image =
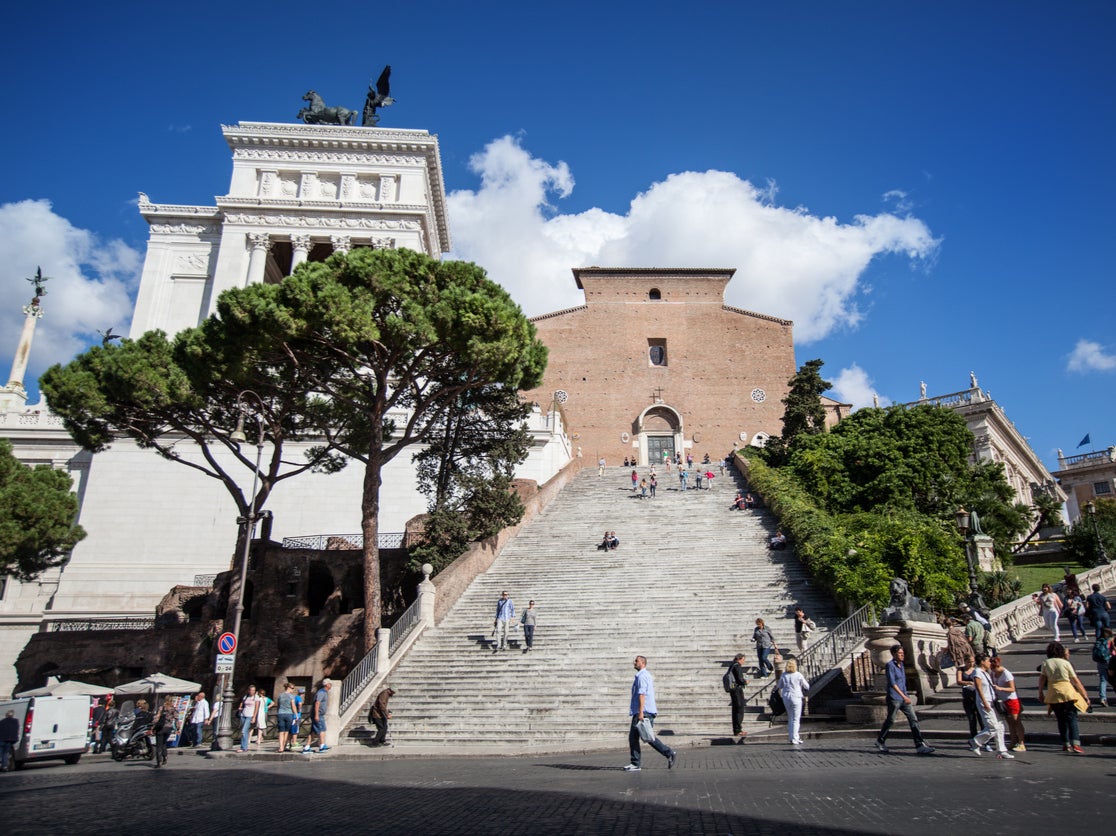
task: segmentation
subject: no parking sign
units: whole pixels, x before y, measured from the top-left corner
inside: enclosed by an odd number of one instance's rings
[[[217,641],[217,647],[220,654],[227,655],[235,653],[237,643],[237,638],[233,633],[229,632],[222,633]]]

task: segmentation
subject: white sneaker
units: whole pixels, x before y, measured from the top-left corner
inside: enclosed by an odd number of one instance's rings
[[[633,772],[637,772],[641,771],[641,767],[630,763],[622,768],[624,771]]]
[[[998,759],[1015,759],[1014,755],[1007,751],[998,753]]]

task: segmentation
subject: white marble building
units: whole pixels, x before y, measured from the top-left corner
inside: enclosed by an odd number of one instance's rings
[[[141,194],[139,210],[150,226],[150,237],[131,329],[132,338],[157,327],[172,335],[209,317],[222,290],[258,282],[279,282],[299,264],[358,247],[409,248],[439,259],[450,245],[437,137],[425,131],[294,124],[244,123],[222,128],[234,157],[230,190],[211,207],[154,203]],[[20,461],[49,465],[70,472],[81,501],[80,522],[88,533],[65,566],[26,584],[6,578],[0,591],[0,694],[10,693],[15,681],[13,663],[32,633],[77,619],[107,620],[149,616],[170,587],[229,569],[237,533],[236,508],[218,481],[122,440],[96,456],[80,450],[45,406],[24,406],[22,388],[9,385],[0,399],[0,436],[10,439]],[[354,463],[336,475],[304,474],[278,485],[266,504],[274,516],[272,538],[360,532],[361,465]],[[385,468],[380,514],[381,532],[402,532],[407,520],[426,511],[425,497],[416,490],[410,454],[402,453]],[[517,475],[544,483],[574,455],[557,415],[536,409],[530,418],[534,447]],[[242,471],[246,493],[252,472]]]

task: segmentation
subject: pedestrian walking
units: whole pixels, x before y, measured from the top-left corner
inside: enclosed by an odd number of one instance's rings
[[[978,709],[978,698],[976,692],[976,673],[977,669],[976,656],[972,655],[956,665],[956,682],[961,688],[962,703],[963,711],[967,719],[969,732],[968,743],[970,750],[979,754],[981,744],[977,740],[978,735],[985,731]]]
[[[264,738],[267,724],[267,718],[270,707],[274,704],[274,700],[264,693],[258,693],[259,707],[256,717],[256,741],[257,745],[262,746],[264,742]]]
[[[653,472],[650,476],[648,485],[651,498],[655,498],[656,494],[657,482],[657,477]]]
[[[0,721],[0,772],[5,772],[15,768],[14,751],[19,742],[21,734],[21,725],[14,715],[14,710],[10,709],[6,711],[4,719]]]
[[[156,769],[167,764],[167,742],[169,737],[176,733],[178,717],[177,702],[175,696],[169,695],[164,698],[164,702],[156,714],[152,729],[155,735],[156,742],[154,762]]]
[[[1024,726],[1021,719],[1022,705],[1017,693],[1013,674],[1004,667],[1001,657],[997,656],[991,658],[991,671],[998,701],[1003,708],[1005,722],[1010,735],[1011,751],[1022,752],[1026,751]]]
[[[794,625],[795,631],[795,638],[797,650],[800,656],[808,647],[810,634],[817,628],[815,622],[807,616],[803,608],[799,606],[794,609],[795,621]]]
[[[918,719],[907,693],[905,666],[905,651],[901,645],[897,644],[891,648],[891,660],[886,666],[887,689],[886,698],[887,714],[879,733],[875,745],[878,752],[887,753],[886,739],[894,722],[895,716],[900,710],[907,720],[917,753],[923,755],[932,754],[935,750],[924,742],[920,729]]]
[[[493,634],[496,640],[494,652],[506,650],[510,625],[514,622],[515,614],[514,604],[505,589],[497,601]]]
[[[242,700],[240,708],[241,728],[241,741],[240,752],[247,752],[251,737],[251,733],[256,721],[259,704],[256,686],[253,684],[248,686],[248,692]]]
[[[291,728],[291,737],[287,747],[288,750],[293,751],[298,748],[298,737],[305,692],[305,687],[296,687],[292,700],[294,717],[293,718]]]
[[[1095,640],[1091,655],[1097,669],[1099,682],[1098,689],[1100,706],[1108,707],[1107,690],[1108,685],[1107,674],[1110,661],[1116,653],[1116,643],[1113,639],[1113,631],[1109,628],[1104,628],[1101,632],[1101,636]]]
[[[319,744],[318,752],[322,753],[330,749],[325,740],[326,724],[326,715],[328,707],[329,692],[332,686],[332,680],[327,678],[322,681],[321,688],[317,691],[312,708],[312,721],[311,730],[306,744],[302,750],[303,753],[311,753],[315,736]]]
[[[687,471],[681,467],[681,463],[679,466],[679,472],[680,490],[684,492],[687,490]]]
[[[297,731],[296,715],[294,709],[295,687],[290,681],[286,682],[277,702],[278,753],[288,751],[292,728]]]
[[[641,740],[643,740],[667,759],[668,770],[676,763],[677,753],[663,743],[654,733],[654,721],[658,713],[655,695],[653,677],[646,668],[647,662],[645,656],[636,656],[633,663],[636,673],[632,684],[629,711],[631,718],[629,734],[630,763],[624,767],[624,771],[635,772],[641,771]]]
[[[370,717],[377,730],[375,737],[372,741],[373,745],[383,745],[386,741],[388,733],[388,722],[392,715],[388,707],[388,700],[397,693],[391,688],[387,688],[378,695],[370,711]]]
[[[1071,631],[1074,643],[1078,643],[1081,639],[1085,639],[1087,635],[1085,624],[1086,605],[1084,600],[1080,594],[1076,594],[1068,599],[1065,606],[1065,611],[1071,627]]]
[[[630,476],[631,482],[631,491],[634,493],[637,489],[639,479],[637,470],[633,469]]]
[[[648,483],[646,478],[640,480],[640,489],[641,499],[647,498],[648,487]]]
[[[978,700],[978,709],[984,729],[974,738],[978,745],[973,751],[979,756],[981,746],[994,741],[998,759],[1013,759],[1014,755],[1007,751],[1004,739],[1004,725],[999,718],[995,709],[996,692],[991,672],[990,657],[980,653],[977,657],[977,666],[974,676],[975,689]]]
[[[756,618],[756,624],[752,637],[757,647],[757,676],[765,677],[774,671],[774,667],[768,657],[778,650],[774,637],[762,618]]]
[[[524,653],[532,649],[535,630],[537,623],[537,611],[534,600],[530,600],[527,609],[522,613],[521,622],[523,628],[525,644]]]
[[[1093,584],[1091,593],[1086,599],[1087,611],[1095,629],[1095,638],[1100,638],[1103,629],[1110,627],[1110,618],[1111,604],[1101,592],[1100,584]]]
[[[793,745],[801,745],[800,730],[801,717],[805,698],[809,690],[809,684],[803,675],[797,671],[797,662],[793,658],[786,662],[785,672],[777,679],[777,685],[783,700],[788,719],[788,740]]]
[[[737,653],[728,671],[728,683],[732,710],[732,727],[734,736],[742,738],[747,735],[742,729],[743,721],[745,714],[745,699],[744,692],[748,685],[744,667],[745,654]]]
[[[194,729],[193,747],[202,746],[205,726],[209,723],[211,715],[210,705],[203,690],[199,691],[195,696],[193,708],[191,715],[190,721]]]
[[[1048,644],[1046,653],[1047,658],[1040,669],[1038,698],[1045,704],[1051,706],[1056,718],[1063,745],[1063,751],[1083,754],[1077,717],[1079,712],[1088,710],[1090,701],[1086,691],[1068,658],[1068,652],[1057,640]]]
[[[604,456],[598,460],[598,474],[599,478],[602,478],[604,474],[604,470],[606,465]]]
[[[1059,620],[1062,608],[1062,603],[1059,597],[1054,593],[1050,584],[1043,584],[1040,593],[1037,597],[1037,602],[1046,628],[1052,632],[1054,642],[1060,642],[1060,635]]]

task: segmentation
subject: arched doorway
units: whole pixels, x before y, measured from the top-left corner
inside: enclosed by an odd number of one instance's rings
[[[645,466],[653,463],[661,466],[667,454],[672,457],[682,452],[683,427],[680,413],[672,407],[659,403],[647,407],[640,415],[637,422],[637,431],[640,465]]]

